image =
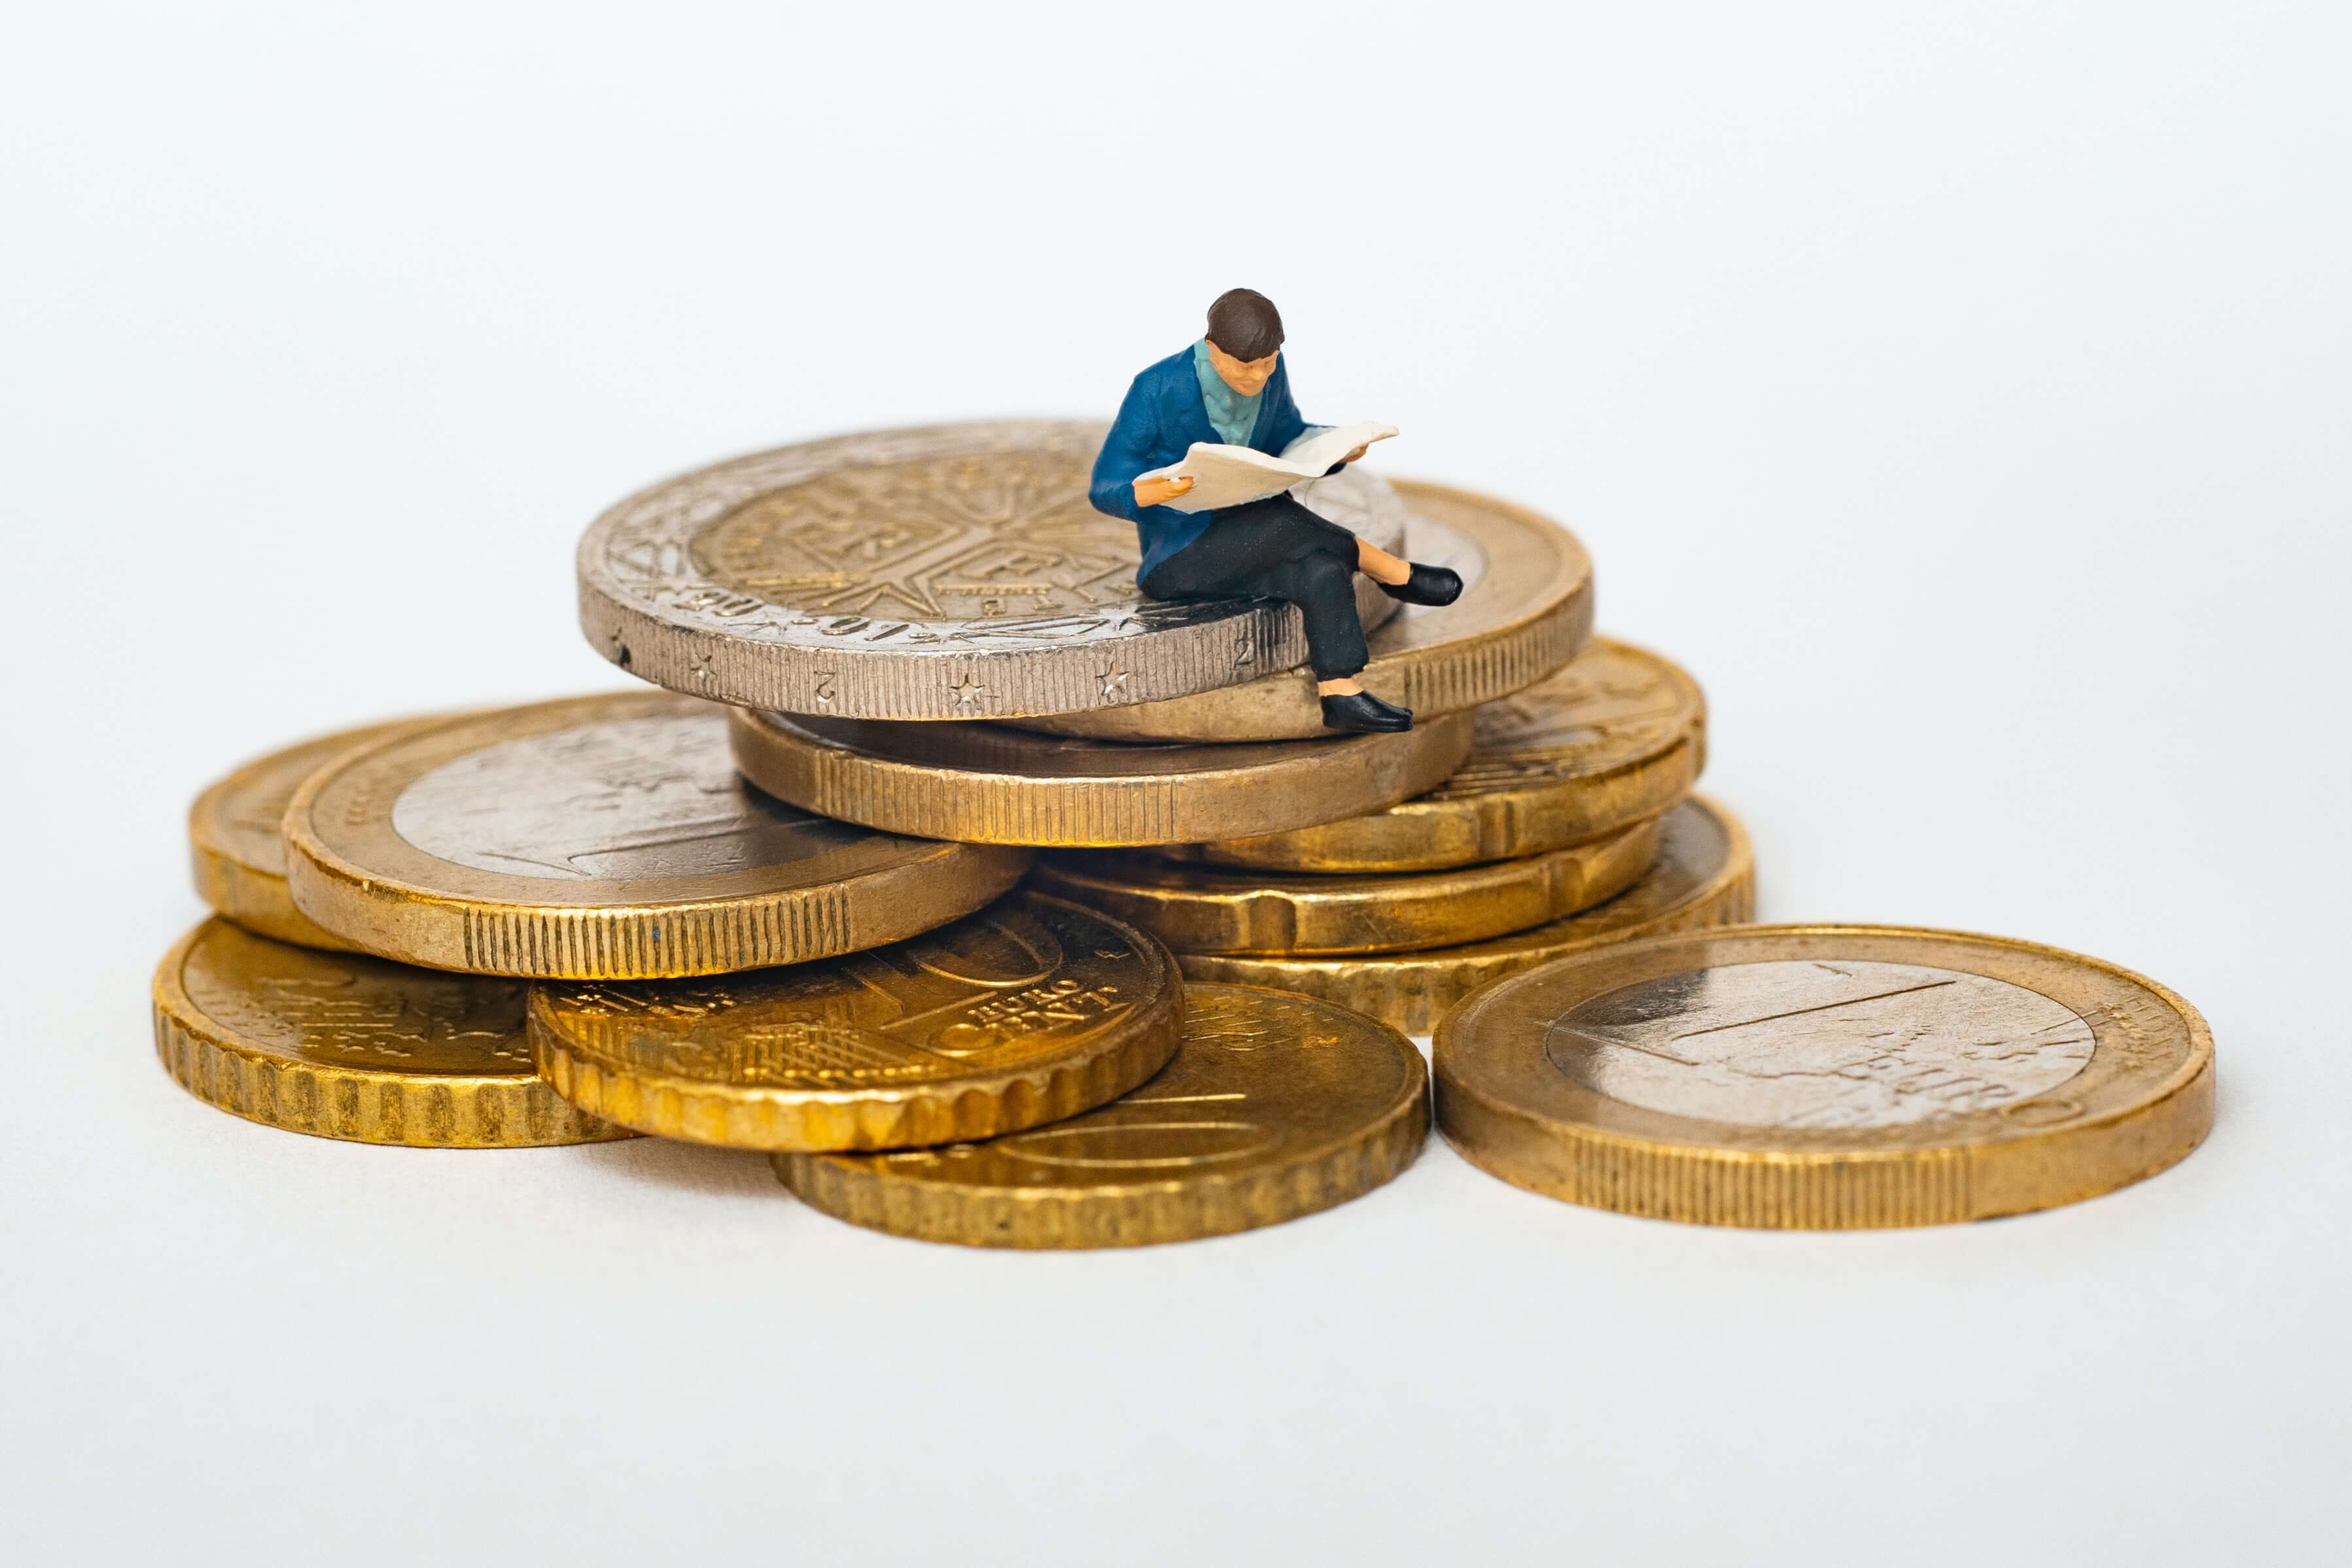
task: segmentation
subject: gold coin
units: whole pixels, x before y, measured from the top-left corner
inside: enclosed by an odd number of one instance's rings
[[[1698,687],[1681,669],[1655,654],[1608,639],[1594,639],[1561,671],[1533,686],[1475,709],[1474,747],[1465,764],[1435,790],[1383,810],[1285,833],[1162,850],[1166,857],[1250,869],[1328,873],[1365,873],[1435,870],[1544,852],[1594,838],[1663,812],[1689,791],[1704,764],[1704,702]]]
[[[159,966],[152,988],[157,1052],[170,1074],[198,1099],[248,1120],[331,1139],[422,1147],[524,1147],[628,1137],[627,1131],[581,1113],[545,1085],[533,1071],[525,1025],[523,983],[437,973],[354,954],[324,952],[258,936],[224,920],[211,918],[181,938]]]
[[[1418,1051],[1396,1031],[1328,1003],[1244,987],[1192,987],[1181,1046],[1158,1075],[1115,1103],[1065,1122],[988,1142],[884,1155],[776,1155],[778,1176],[810,1206],[853,1223],[917,1239],[1029,1249],[1130,1246],[1191,1239],[1275,1224],[1337,1206],[1392,1179],[1414,1160],[1427,1136],[1427,1073]]]
[[[1929,930],[1824,925],[1688,933],[1575,956],[1514,977],[1468,1000],[1440,1023],[1434,1047],[1439,1124],[1468,1160],[1506,1181],[1559,1198],[1638,1215],[1708,1224],[1813,1229],[1917,1226],[1989,1218],[2074,1202],[2147,1177],[2187,1156],[2210,1128],[2213,1101],[2212,1040],[2202,1018],[2171,991],[2109,964],[2021,941]]]
[[[728,756],[724,709],[695,699],[646,691],[569,699],[425,723],[330,763],[299,788],[284,820],[291,893],[305,915],[364,951],[434,967],[535,977],[625,978],[707,974],[814,959],[901,939],[970,913],[1016,882],[1029,858],[1016,852],[898,838],[788,809],[742,785]]]
[[[327,761],[418,721],[410,720],[374,725],[316,737],[248,762],[206,788],[192,805],[189,821],[193,875],[197,894],[215,911],[248,929],[282,941],[337,951],[353,951],[351,943],[316,925],[295,906],[287,882],[286,852],[279,825],[286,807],[300,782]]]
[[[1477,706],[1529,686],[1566,664],[1591,632],[1593,580],[1589,557],[1572,534],[1538,513],[1493,498],[1420,482],[1397,481],[1409,511],[1408,545],[1415,559],[1456,569],[1466,581],[1463,594],[1448,607],[1409,606],[1368,637],[1371,660],[1360,675],[1367,689],[1426,718]],[[1323,733],[1312,672],[1297,670],[1185,696],[1020,720],[1024,728],[1109,739],[1211,742],[1304,738]]]
[[[1032,874],[1033,884],[1133,923],[1180,954],[1339,955],[1390,952],[1471,942],[1545,924],[1616,896],[1644,873],[1655,856],[1659,834],[1654,821],[1632,824],[1602,838],[1538,855],[1450,871],[1393,875],[1293,875],[1171,864],[1140,854],[1071,854],[1047,857]]]
[[[1351,956],[1183,955],[1178,960],[1188,980],[1258,985],[1315,996],[1362,1011],[1411,1034],[1425,1033],[1457,1000],[1496,979],[1571,952],[1617,941],[1748,920],[1753,912],[1753,861],[1746,832],[1730,814],[1703,797],[1695,797],[1660,819],[1660,845],[1655,862],[1625,893],[1586,912],[1513,935],[1455,946]]]
[[[738,1148],[806,1151],[902,1147],[988,1137],[1075,1115],[1119,1096],[1160,1069],[1175,1048],[1183,1014],[1183,989],[1165,952],[1149,938],[1103,915],[1023,893],[951,925],[887,948],[818,963],[710,979],[646,984],[541,983],[530,996],[530,1033],[541,1072],[566,1098],[591,1113],[661,1136]]]
[[[760,789],[809,810],[893,831],[976,843],[1105,847],[1158,844],[1277,831],[1370,810],[1423,791],[1450,775],[1467,753],[1471,732],[1467,715],[1441,718],[1400,734],[1331,737],[1313,741],[1223,746],[1142,746],[1044,736],[994,725],[947,725],[804,717],[735,708],[730,719],[737,765]]]

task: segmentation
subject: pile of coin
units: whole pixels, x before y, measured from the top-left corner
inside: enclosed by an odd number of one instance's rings
[[[1748,841],[1730,813],[1692,792],[1706,757],[1704,702],[1691,677],[1657,654],[1591,634],[1591,565],[1567,530],[1514,505],[1351,468],[1303,487],[1304,501],[1385,549],[1454,567],[1468,586],[1444,608],[1359,597],[1373,655],[1364,685],[1418,715],[1409,732],[1338,737],[1323,731],[1296,611],[1267,601],[1154,603],[1139,595],[1131,527],[1088,506],[1086,481],[1101,427],[1021,422],[883,433],[782,448],[684,476],[620,502],[590,528],[577,557],[582,626],[613,664],[661,687],[376,725],[298,745],[235,771],[199,797],[190,821],[197,888],[217,912],[167,955],[154,981],[156,1047],[195,1095],[247,1119],[331,1138],[444,1148],[546,1145],[646,1134],[767,1154],[782,1183],[817,1209],[893,1234],[978,1245],[1095,1248],[1218,1235],[1327,1209],[1389,1182],[1420,1152],[1433,1112],[1433,1077],[1406,1035],[1436,1030],[1435,1119],[1474,1164],[1534,1191],[1641,1214],[1749,1225],[1912,1225],[2046,1206],[2131,1181],[2185,1155],[2210,1122],[2210,1039],[2186,1003],[2111,967],[1992,939],[1875,928],[1754,928]]]

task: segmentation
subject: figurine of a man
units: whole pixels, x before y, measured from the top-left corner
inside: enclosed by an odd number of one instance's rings
[[[1194,442],[1243,445],[1276,455],[1308,429],[1293,401],[1281,353],[1284,328],[1273,302],[1253,290],[1236,287],[1211,305],[1204,337],[1137,375],[1093,468],[1089,497],[1097,509],[1135,522],[1143,553],[1137,581],[1146,596],[1160,601],[1262,595],[1299,606],[1326,727],[1348,733],[1409,730],[1412,713],[1367,692],[1356,678],[1370,658],[1355,602],[1353,575],[1361,570],[1391,597],[1413,604],[1449,604],[1463,590],[1460,576],[1447,569],[1407,562],[1316,514],[1287,491],[1214,511],[1185,512],[1164,504],[1190,492],[1193,479],[1141,476],[1181,460]],[[1364,455],[1360,446],[1329,472]]]

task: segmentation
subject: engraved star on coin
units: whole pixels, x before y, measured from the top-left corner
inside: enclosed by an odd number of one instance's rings
[[[1114,664],[1111,668],[1099,674],[1101,695],[1106,701],[1114,700],[1124,693],[1131,678],[1131,673]]]
[[[740,706],[870,718],[933,719],[1044,715],[1173,698],[1305,661],[1301,614],[1276,599],[1244,598],[1147,606],[1135,581],[1137,539],[1131,524],[1094,508],[1087,480],[1104,428],[1085,423],[997,422],[868,433],[753,454],[657,485],[617,505],[593,525],[577,555],[582,622],[599,650],[649,682]],[[1312,482],[1303,494],[1323,517],[1384,549],[1403,549],[1407,517],[1395,490],[1376,476],[1355,468]],[[1368,629],[1400,608],[1367,585],[1356,597]],[[986,693],[955,690],[937,674],[943,647]],[[1113,653],[1132,679],[1106,699],[1097,673]],[[1245,666],[1224,664],[1234,633],[1245,632],[1254,657]],[[824,702],[816,687],[824,675],[837,677]]]
[[[982,704],[988,695],[987,690],[973,677],[966,675],[950,684],[950,689],[957,713],[964,714],[979,711]]]

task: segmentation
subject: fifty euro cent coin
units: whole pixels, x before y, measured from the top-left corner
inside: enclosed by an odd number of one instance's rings
[[[1055,900],[1017,894],[969,918],[903,944],[844,958],[712,979],[639,984],[547,982],[532,990],[530,1027],[541,1072],[567,1099],[594,1115],[661,1136],[737,1148],[799,1151],[895,1148],[996,1135],[1076,1115],[1125,1093],[1162,1066],[1175,1049],[1183,1013],[1183,989],[1168,956],[1152,940],[1111,919]]]
[[[1558,673],[1526,689],[1475,709],[1473,750],[1463,767],[1433,791],[1380,811],[1285,833],[1162,850],[1163,855],[1227,866],[1282,872],[1361,873],[1435,870],[1541,853],[1597,837],[1663,812],[1688,793],[1704,764],[1706,708],[1698,687],[1679,667],[1652,653],[1599,637]]]
[[[1754,896],[1753,863],[1748,836],[1731,814],[1702,797],[1694,797],[1660,819],[1657,858],[1626,892],[1585,912],[1518,933],[1477,942],[1399,953],[1336,956],[1242,955],[1182,955],[1179,960],[1188,979],[1265,986],[1312,995],[1356,1009],[1412,1034],[1426,1033],[1456,1000],[1504,976],[1595,946],[1681,930],[1741,922],[1751,917]]]
[[[283,821],[292,894],[304,914],[358,949],[432,967],[535,977],[620,978],[704,974],[805,961],[896,941],[965,915],[1006,890],[1027,866],[1021,852],[899,838],[790,809],[743,786],[729,759],[723,708],[667,693],[632,692],[556,701],[426,723],[333,760],[299,788]]]
[[[581,624],[593,646],[630,674],[692,695],[751,706],[829,716],[916,719],[1000,717],[1085,709],[1183,695],[1301,664],[1307,653],[1298,611],[1268,600],[1157,604],[1140,596],[1135,525],[1096,510],[1087,496],[1092,464],[1107,427],[1096,423],[1011,422],[905,429],[835,437],[738,458],[661,483],[613,507],[590,528],[577,552]],[[1359,466],[1307,486],[1301,497],[1322,516],[1394,552],[1405,548],[1404,505],[1386,484]],[[1366,582],[1358,596],[1368,627],[1397,608]]]
[[[1563,666],[1585,641],[1592,622],[1592,574],[1590,559],[1574,536],[1545,517],[1503,501],[1433,485],[1401,481],[1397,486],[1411,515],[1407,543],[1412,559],[1451,567],[1464,576],[1465,590],[1453,604],[1440,607],[1408,606],[1369,637],[1370,662],[1360,676],[1369,691],[1412,709],[1420,719],[1468,709],[1528,687]],[[1199,742],[1304,738],[1322,732],[1317,685],[1310,672],[1298,670],[1182,697],[1096,708],[1024,722],[1050,732],[1115,739]]]
[[[2213,1116],[2213,1049],[2207,1025],[2183,999],[2151,981],[2097,960],[2005,938],[1894,927],[1788,926],[1689,933],[1578,955],[1512,977],[1464,1003],[1438,1026],[1434,1048],[1439,1123],[1464,1156],[1506,1181],[1562,1199],[1649,1217],[1721,1225],[1815,1229],[1927,1225],[1994,1217],[2076,1201],[2148,1176],[2186,1156],[2205,1135]]]
[[[1189,988],[1182,1041],[1170,1063],[1142,1086],[1097,1111],[1014,1135],[895,1155],[776,1155],[773,1164],[784,1184],[813,1207],[847,1221],[897,1235],[976,1246],[1083,1249],[1180,1241],[1275,1224],[1347,1202],[1397,1176],[1419,1152],[1427,1135],[1426,1071],[1418,1051],[1394,1030],[1326,1002],[1244,988],[1204,985]]]
[[[352,950],[349,941],[320,927],[295,906],[289,886],[281,820],[295,790],[318,768],[335,758],[419,721],[409,720],[373,725],[316,737],[248,762],[205,789],[193,804],[189,821],[193,875],[197,894],[218,913],[259,934],[284,941],[331,950]]]
[[[930,725],[806,717],[736,709],[730,717],[736,764],[762,790],[810,810],[892,831],[978,843],[1094,847],[1158,844],[1278,831],[1372,810],[1431,789],[1456,768],[1467,753],[1472,735],[1467,716],[1442,717],[1402,733],[1340,737],[1282,744],[1141,746],[1049,736],[993,725]]]
[[[353,954],[327,952],[263,937],[214,918],[184,936],[160,964],[152,987],[155,1043],[167,1071],[198,1099],[248,1120],[331,1139],[424,1147],[524,1147],[627,1137],[627,1131],[580,1113],[554,1093],[534,1072],[525,1027],[523,983],[434,972]]]
[[[1134,923],[1180,954],[1363,955],[1462,944],[1546,924],[1613,897],[1643,874],[1654,858],[1659,834],[1654,821],[1634,823],[1599,839],[1536,855],[1455,870],[1397,874],[1329,875],[1265,873],[1169,863],[1143,854],[1070,853],[1046,857],[1033,873],[1034,884]]]

